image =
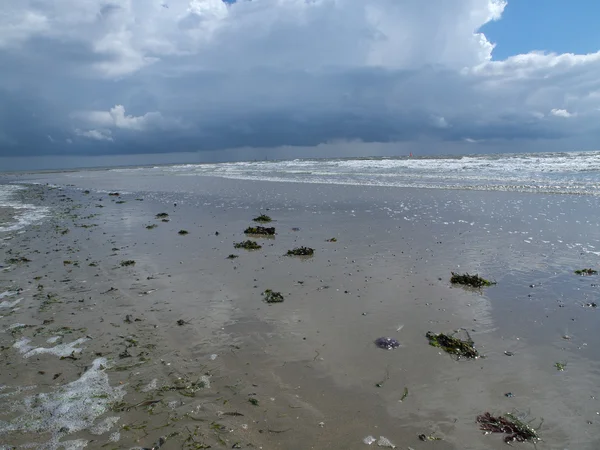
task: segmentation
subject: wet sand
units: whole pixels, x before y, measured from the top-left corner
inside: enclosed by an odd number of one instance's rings
[[[483,435],[474,419],[483,412],[527,414],[536,426],[544,418],[538,449],[600,449],[597,390],[600,377],[596,308],[585,306],[598,301],[600,278],[574,276],[573,270],[597,265],[600,234],[595,216],[598,201],[593,198],[489,192],[463,192],[268,183],[201,178],[171,180],[88,178],[47,174],[31,179],[54,182],[62,188],[34,187],[31,202],[42,201],[53,209],[53,216],[41,225],[3,236],[2,261],[24,257],[30,260],[9,265],[0,272],[0,328],[1,387],[0,440],[10,446],[41,442],[40,448],[59,448],[59,442],[70,441],[68,448],[154,447],[162,435],[168,448],[360,449],[366,436],[385,436],[399,448],[504,449],[502,435]],[[448,332],[467,328],[484,359],[457,361],[427,344],[426,331]],[[277,237],[257,240],[264,248],[249,252],[232,246],[246,238],[242,232],[260,212],[273,216]],[[482,291],[451,287],[450,271],[478,272],[499,283]],[[399,339],[401,347],[393,351],[378,350],[373,341],[382,335]],[[312,258],[285,257],[286,250],[303,245],[316,249]],[[283,292],[285,302],[268,305],[261,300],[265,288]],[[168,223],[154,217],[163,211],[169,214]],[[419,434],[442,439],[423,443]],[[564,371],[557,371],[555,362],[567,363]]]

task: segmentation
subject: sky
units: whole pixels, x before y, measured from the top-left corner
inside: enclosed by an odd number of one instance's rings
[[[501,20],[490,22],[483,26],[482,30],[490,41],[497,43],[492,55],[494,60],[501,60],[517,54],[527,53],[533,51],[542,51],[560,53],[594,53],[600,49],[600,26],[598,26],[598,17],[600,17],[600,2],[586,0],[570,3],[563,0],[514,0],[509,2],[503,13]]]
[[[600,148],[600,28],[595,23],[600,14],[600,2],[589,0],[570,2],[555,0],[239,0],[53,0],[2,0],[0,18],[0,169],[79,164],[87,158],[105,166],[120,161],[178,161],[188,152],[194,152],[193,160],[215,160],[284,157],[404,154],[414,150],[420,154],[590,150]]]

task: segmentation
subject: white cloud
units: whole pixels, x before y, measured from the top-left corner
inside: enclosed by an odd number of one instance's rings
[[[92,53],[107,59],[91,64],[90,68],[104,76],[117,77],[133,73],[169,55],[196,54],[199,65],[208,68],[251,65],[256,66],[283,65],[287,67],[314,68],[328,66],[352,66],[417,67],[423,64],[442,64],[460,67],[479,63],[489,60],[493,46],[478,30],[485,23],[499,18],[505,6],[505,0],[465,0],[458,2],[431,0],[425,9],[420,0],[262,0],[241,0],[229,6],[220,0],[171,0],[166,3],[131,0],[111,4],[101,0],[62,0],[58,2],[41,2],[34,0],[4,0],[8,3],[7,12],[0,17],[0,43],[7,47],[20,47],[30,38],[43,36],[63,41],[78,41],[88,45]]]
[[[162,116],[160,112],[149,112],[141,116],[126,115],[124,105],[116,105],[108,111],[82,111],[71,114],[72,118],[83,122],[90,126],[95,127],[113,128],[125,130],[142,131],[148,130],[152,128],[164,129],[178,125],[176,120],[167,120]]]
[[[3,10],[0,16],[0,48],[12,46],[21,44],[32,36],[43,34],[49,29],[49,25],[47,17],[34,11],[23,8],[16,4],[11,5],[9,0],[9,6],[3,5]]]
[[[445,118],[440,116],[433,116],[432,118],[432,122],[435,127],[442,128],[447,128],[450,126],[449,125]]]
[[[103,130],[99,129],[85,130],[75,129],[74,131],[76,136],[84,137],[92,140],[101,141],[113,141],[112,134],[110,130]]]
[[[568,111],[564,109],[552,109],[550,112],[553,116],[565,118],[569,118],[574,116],[574,114],[573,114]]]

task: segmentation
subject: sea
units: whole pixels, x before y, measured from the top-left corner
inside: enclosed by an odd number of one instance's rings
[[[551,194],[600,195],[600,151],[593,152],[535,153],[425,157],[308,159],[238,162],[210,164],[192,164],[110,169],[114,172],[133,173],[139,176],[148,175],[207,176],[235,179],[281,182],[351,185],[495,191],[510,191]]]
[[[181,177],[214,177],[242,180],[256,180],[270,182],[410,188],[448,190],[498,191],[583,196],[600,196],[600,151],[579,152],[499,154],[458,156],[334,158],[316,159],[273,160],[106,168],[47,172],[42,175],[28,174],[17,182],[8,175],[0,185],[0,232],[15,231],[44,219],[49,213],[49,209],[20,199],[22,191],[27,183],[61,179],[65,181],[77,179],[89,181],[92,185],[113,180],[120,184],[132,180],[144,190],[160,190],[155,177],[168,177],[172,180]]]

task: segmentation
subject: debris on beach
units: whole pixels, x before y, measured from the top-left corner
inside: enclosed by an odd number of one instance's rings
[[[481,277],[477,274],[471,275],[467,273],[463,274],[459,274],[451,272],[452,276],[450,282],[453,284],[457,284],[464,285],[472,287],[477,288],[485,287],[495,285],[496,283],[485,279]]]
[[[259,406],[259,401],[255,398],[252,397],[248,399],[249,403],[250,403],[254,406]]]
[[[384,378],[379,382],[374,385],[378,388],[382,388],[387,381],[388,381],[390,377],[389,372],[389,364],[386,368]]]
[[[245,234],[260,235],[272,236],[276,234],[275,232],[275,228],[273,227],[266,227],[258,226],[256,227],[248,227],[244,232]]]
[[[381,337],[377,339],[376,338],[375,343],[379,348],[387,350],[397,349],[400,345],[400,343],[395,339],[387,337]]]
[[[183,229],[179,231],[178,234],[181,235],[186,235],[190,233],[186,230]]]
[[[136,264],[137,263],[133,260],[122,260],[120,263],[120,265],[121,267],[132,266]]]
[[[585,305],[586,307],[595,308],[597,307],[597,303],[595,302],[590,302]]]
[[[168,218],[170,214],[162,212],[164,213],[159,213],[154,216],[158,219],[161,219]]]
[[[231,260],[235,259],[239,257],[239,255],[231,254],[229,255],[228,255],[227,259]]]
[[[564,371],[566,367],[567,363],[556,362],[554,365],[555,368],[559,371]]]
[[[403,402],[408,396],[409,392],[407,387],[405,387],[403,393],[402,398],[401,396],[400,402]]]
[[[146,447],[142,448],[142,450],[159,450],[166,442],[166,437],[162,436],[161,436],[155,444],[151,447],[150,448]],[[199,447],[197,448],[201,448],[203,447]]]
[[[210,381],[210,377],[206,375],[202,375],[198,380],[192,381],[187,377],[178,378],[173,385],[164,385],[158,390],[161,392],[176,392],[185,397],[195,397],[197,392],[206,389],[210,389],[211,384]],[[119,408],[128,407],[128,405],[117,405]]]
[[[314,249],[307,247],[297,247],[299,248],[295,248],[292,250],[288,250],[287,252],[287,256],[312,256],[314,253]]]
[[[283,295],[279,292],[272,291],[271,289],[268,289],[263,292],[264,300],[267,303],[280,303],[284,301],[284,299]]]
[[[326,242],[330,242],[333,243],[337,242],[337,238],[333,237],[334,238],[327,239]]]
[[[26,263],[31,262],[31,260],[25,257],[18,257],[14,258],[10,258],[6,260],[6,263],[10,265],[17,264]]]
[[[587,268],[583,269],[575,270],[574,273],[578,275],[585,276],[595,275],[598,274],[598,271],[590,268]]]
[[[261,223],[268,223],[272,221],[272,218],[267,215],[263,214],[261,214],[261,215],[253,219],[253,221]]]
[[[462,340],[453,336],[442,333],[436,334],[431,332],[427,332],[426,335],[431,346],[440,348],[446,352],[455,355],[459,358],[463,357],[469,359],[475,359],[479,357],[478,351],[473,346],[474,344],[467,332],[467,340]]]
[[[158,226],[157,224],[150,224],[152,225],[147,225],[145,228],[149,230],[159,227]]]
[[[256,242],[256,241],[247,240],[242,242],[236,243],[234,243],[234,248],[243,248],[247,250],[258,250],[262,248],[263,247]]]
[[[120,196],[120,193],[116,192],[112,192],[107,195],[111,196]]]
[[[437,441],[442,440],[441,438],[431,435],[419,434],[421,435],[418,435],[419,440],[424,441]]]
[[[536,430],[520,420],[511,414],[506,414],[502,416],[493,417],[488,411],[486,413],[477,417],[477,421],[480,425],[480,429],[488,433],[498,433],[509,434],[504,439],[504,443],[519,442],[527,442],[534,443],[540,440]]]

